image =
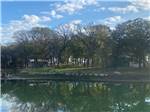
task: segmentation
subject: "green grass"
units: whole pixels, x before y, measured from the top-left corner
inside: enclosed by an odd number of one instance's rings
[[[120,68],[115,71],[117,71],[121,72],[122,75],[149,75],[150,77],[150,68],[140,68],[142,69],[136,68]]]
[[[106,70],[96,67],[87,67],[89,68],[81,67],[76,67],[60,68],[62,67],[56,68],[47,67],[44,67],[40,68],[30,68],[18,69],[15,73],[14,70],[7,70],[7,73],[17,74],[20,75],[25,74],[23,75],[43,74],[47,74],[62,73],[82,73],[89,74],[102,73],[113,74],[115,72],[120,72],[121,75],[142,75],[142,74],[146,75],[150,75],[150,68],[141,69],[135,68],[125,68],[109,69],[104,69]]]
[[[42,68],[34,68],[20,69],[19,72],[21,74],[44,74],[48,73],[46,74],[60,73],[66,73],[75,72],[79,72],[87,70],[91,69],[90,68],[86,68],[80,67],[82,68],[75,68],[77,67],[73,68],[55,68],[46,67]]]

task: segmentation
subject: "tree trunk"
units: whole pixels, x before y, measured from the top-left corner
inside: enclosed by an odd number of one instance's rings
[[[146,66],[146,61],[144,55],[142,60],[143,62],[143,68],[147,67]]]
[[[84,61],[83,65],[84,63],[84,68],[86,65],[86,61],[85,63],[86,59],[85,58],[83,59]]]
[[[79,66],[82,65],[82,59],[80,58]]]
[[[50,66],[53,66],[53,57],[50,57]]]
[[[69,58],[67,56],[67,66],[69,63]]]
[[[94,58],[92,58],[91,61],[91,65],[93,68],[94,64]]]
[[[38,66],[38,62],[36,57],[35,60],[35,65],[33,66],[37,67]]]
[[[105,62],[103,57],[101,58],[102,64],[102,68],[105,68]]]
[[[28,66],[28,58],[26,56],[24,62],[25,68],[29,67]]]
[[[55,61],[54,58],[56,57],[52,57],[52,66],[55,66]]]
[[[87,60],[87,67],[89,67],[89,57]]]
[[[139,68],[142,68],[142,58],[140,56],[138,61],[139,65]]]
[[[58,62],[57,66],[60,66],[61,60],[61,56],[58,57]]]

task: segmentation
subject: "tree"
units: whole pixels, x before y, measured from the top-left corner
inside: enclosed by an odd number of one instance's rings
[[[101,64],[102,67],[106,67],[108,64],[108,60],[110,59],[108,59],[111,54],[111,32],[109,28],[110,27],[108,27],[104,25],[90,25],[92,24],[88,25],[84,27],[79,27],[78,30],[78,40],[80,40],[85,47],[84,48],[84,52],[85,56],[88,60],[87,61],[87,65],[89,65],[89,60],[92,60],[92,66]]]
[[[111,32],[110,28],[104,25],[96,25],[92,27],[94,28],[93,29],[95,33],[96,37],[96,45],[97,45],[95,57],[96,57],[96,62],[100,61],[101,66],[104,68],[108,67],[110,64],[110,58],[112,54],[112,43]]]
[[[58,27],[56,31],[56,32],[58,36],[58,40],[60,48],[58,52],[59,52],[58,55],[58,66],[60,63],[64,63],[65,58],[64,60],[62,59],[63,55],[63,54],[68,46],[69,45],[69,41],[71,38],[72,33],[70,29],[69,30],[69,26],[63,25],[65,26],[62,25]],[[69,57],[68,55],[67,57]]]
[[[123,55],[122,56],[127,58],[128,56],[129,60],[130,61],[132,61],[133,60],[138,62],[139,64],[140,69],[143,63],[143,66],[145,66],[145,57],[149,52],[150,54],[150,22],[140,18],[136,18],[138,19],[130,20],[121,24],[116,27],[116,29],[113,34],[115,42],[116,42],[116,49],[117,47],[120,53],[119,52],[119,56]]]
[[[84,47],[83,51],[84,49],[84,56],[86,60],[87,58],[87,66],[88,66],[92,65],[93,67],[93,57],[96,51],[97,46],[96,41],[96,35],[94,29],[93,31],[93,27],[90,23],[89,25],[82,27],[83,26],[78,26],[77,33],[77,35],[76,35],[79,41],[83,43],[82,44],[84,45],[83,49]]]
[[[76,25],[73,29],[67,25],[59,26],[56,30],[52,30],[46,27],[35,27],[30,30],[24,30],[15,32],[13,36],[16,40],[16,44],[8,46],[2,48],[2,61],[3,67],[8,67],[12,66],[17,67],[17,66],[22,67],[28,67],[29,59],[34,59],[37,66],[38,66],[38,59],[50,60],[51,66],[62,64],[68,64],[69,56],[73,57],[74,63],[75,65],[79,65],[94,66],[100,66],[104,68],[109,67],[112,61],[112,66],[116,66],[128,65],[130,61],[139,62],[139,67],[146,65],[145,56],[150,54],[150,22],[139,18],[137,19],[128,21],[118,25],[115,30],[111,31],[110,28],[104,25],[95,25],[91,24],[85,25]]]
[[[55,33],[55,32],[50,29],[46,27],[43,28],[39,27],[36,27],[32,28],[30,32],[32,39],[32,41],[34,45],[34,49],[35,53],[37,56],[34,57],[45,58],[49,58],[49,57],[51,53],[51,49],[48,48],[50,48],[49,46],[51,45],[51,41],[54,39],[56,34]]]
[[[71,55],[74,60],[74,64],[82,65],[82,64],[86,65],[85,64],[83,61],[85,56],[85,47],[83,43],[81,43],[83,42],[79,40],[77,34],[74,34],[71,39],[69,43],[69,48],[68,48],[70,55],[70,57]]]
[[[31,37],[29,31],[21,30],[23,31],[18,31],[14,33],[13,38],[15,38],[17,43],[16,46],[16,47],[18,50],[18,56],[19,54],[20,58],[23,58],[21,59],[25,62],[23,62],[25,67],[28,67],[28,59],[31,53],[30,49],[31,51],[30,46],[30,42],[31,38],[29,37]]]

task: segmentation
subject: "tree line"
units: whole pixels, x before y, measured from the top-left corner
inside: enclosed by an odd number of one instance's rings
[[[13,38],[17,41],[10,45],[5,46],[1,46],[1,62],[2,68],[10,68],[25,67],[29,67],[29,63],[33,58],[35,67],[39,67],[38,59],[45,60],[49,60],[49,66],[73,65],[74,66],[96,67],[98,66],[104,68],[111,67],[128,66],[130,62],[135,62],[139,64],[139,67],[145,67],[147,63],[144,57],[150,54],[150,21],[145,20],[141,18],[136,19],[127,21],[123,23],[117,25],[113,31],[108,26],[104,25],[94,25],[90,24],[86,25],[77,25],[72,31],[69,27],[63,26],[58,26],[57,30],[53,30],[47,27],[35,27],[30,30],[24,30],[15,32],[12,38]]]

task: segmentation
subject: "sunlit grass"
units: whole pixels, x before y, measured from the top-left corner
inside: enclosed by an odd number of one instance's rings
[[[93,74],[98,74],[102,73],[113,74],[116,72],[117,72],[121,75],[147,75],[149,74],[150,76],[150,68],[144,68],[140,69],[136,68],[123,68],[111,69],[113,68],[108,69],[104,69],[96,67],[87,67],[89,68],[83,67],[77,67],[73,68],[75,67],[67,68],[55,68],[47,67],[44,67],[40,68],[29,68],[17,70],[20,71],[17,73],[22,74],[48,74],[63,73],[78,73]]]

